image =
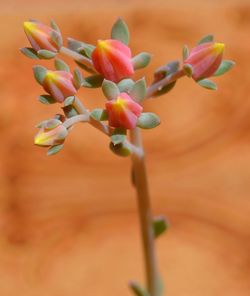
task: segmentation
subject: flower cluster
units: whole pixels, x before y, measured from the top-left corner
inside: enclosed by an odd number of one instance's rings
[[[185,46],[183,52],[183,65],[178,62],[171,62],[157,69],[154,74],[154,79],[151,85],[147,86],[144,78],[134,81],[133,76],[136,70],[146,67],[151,59],[151,55],[145,52],[133,56],[129,44],[129,33],[126,23],[119,18],[112,28],[110,40],[98,40],[96,45],[72,39],[68,39],[68,47],[64,47],[60,30],[53,20],[49,26],[34,20],[24,22],[24,30],[31,47],[22,48],[21,52],[28,57],[34,59],[54,59],[55,70],[49,70],[43,66],[37,65],[33,67],[34,77],[47,94],[40,95],[39,100],[45,104],[60,103],[64,112],[64,122],[58,119],[45,120],[39,127],[39,131],[35,138],[35,145],[50,147],[49,154],[57,153],[62,147],[71,125],[81,121],[88,122],[110,136],[112,149],[116,146],[115,153],[122,156],[126,145],[126,153],[132,149],[126,136],[128,130],[139,128],[147,129],[155,127],[160,124],[160,119],[155,113],[143,112],[143,100],[155,96],[160,96],[170,91],[178,79],[185,76],[192,77],[200,86],[210,89],[216,89],[216,84],[206,78],[218,76],[226,72],[235,64],[231,61],[223,61],[224,44],[214,42],[213,36],[209,35],[204,38],[191,51]],[[92,88],[101,87],[103,93],[106,98],[103,108],[88,111],[76,95],[80,87]],[[56,55],[65,54],[73,58],[79,67],[71,71],[68,65]],[[116,145],[122,148],[119,151]]]

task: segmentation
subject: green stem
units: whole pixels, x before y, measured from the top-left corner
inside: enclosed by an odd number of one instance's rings
[[[138,208],[140,220],[142,241],[143,245],[145,265],[147,288],[151,296],[160,296],[159,285],[159,277],[156,257],[155,248],[155,243],[152,222],[153,222],[151,210],[149,191],[148,187],[144,154],[141,136],[140,128],[136,128],[131,131],[131,142],[137,147],[141,149],[142,154],[132,154],[132,165],[135,182],[136,191],[137,191]]]

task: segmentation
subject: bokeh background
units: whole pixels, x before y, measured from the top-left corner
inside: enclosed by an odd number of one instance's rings
[[[94,44],[97,38],[108,38],[111,25],[119,15],[127,21],[131,31],[131,47],[134,54],[144,50],[153,53],[154,57],[145,74],[148,82],[152,81],[152,70],[169,61],[180,58],[183,44],[194,45],[199,38],[208,33],[215,33],[218,41],[226,42],[225,57],[237,61],[237,67],[227,75],[216,79],[220,88],[216,93],[199,88],[191,79],[181,79],[171,93],[158,99],[146,102],[145,109],[159,114],[163,122],[157,129],[143,132],[154,214],[165,214],[172,224],[167,234],[157,240],[157,245],[160,268],[166,287],[166,295],[179,296],[247,296],[250,292],[250,78],[249,74],[250,30],[250,2],[241,0],[199,1],[194,0],[186,1],[161,0],[147,1],[104,1],[90,0],[55,1],[0,0],[0,25],[0,85],[1,89],[0,126],[1,143],[0,152],[0,296],[29,296],[132,295],[127,287],[128,280],[133,279],[143,282],[142,259],[135,193],[130,183],[130,160],[116,157],[109,151],[107,138],[88,125],[79,125],[72,130],[63,151],[54,157],[47,157],[44,149],[33,146],[34,127],[36,123],[59,112],[59,105],[49,107],[38,103],[37,96],[43,92],[39,85],[34,82],[31,67],[36,62],[29,60],[19,53],[19,48],[28,45],[22,27],[23,21],[33,17],[47,23],[52,18],[56,20],[65,38],[69,36]],[[80,96],[90,109],[105,104],[99,91],[84,90],[80,90]],[[41,62],[48,67],[52,62]],[[145,75],[140,71],[137,76]]]

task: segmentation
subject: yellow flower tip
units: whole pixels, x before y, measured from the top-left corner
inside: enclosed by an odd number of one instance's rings
[[[126,107],[126,102],[122,97],[118,97],[115,102],[114,107],[117,111],[122,110]]]
[[[34,31],[36,28],[36,26],[34,22],[27,21],[23,23],[23,28],[24,26],[25,31],[30,32]]]
[[[58,76],[58,74],[53,71],[47,70],[46,77],[46,79],[51,80],[57,80]]]
[[[109,46],[108,45],[106,41],[104,40],[98,40],[97,45],[98,48],[102,50],[107,50]]]
[[[34,144],[37,145],[42,145],[43,143],[43,137],[41,135],[37,135],[34,139]]]
[[[225,45],[224,43],[215,43],[214,46],[214,50],[216,54],[220,54],[224,51]]]

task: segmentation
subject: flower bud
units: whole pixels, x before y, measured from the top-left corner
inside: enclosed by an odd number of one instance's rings
[[[198,80],[202,79],[207,78],[213,75],[219,67],[222,61],[223,53],[225,45],[222,43],[206,42],[208,43],[204,43],[197,46],[191,50],[190,54],[184,62],[184,69],[186,65],[188,67],[192,66],[191,67],[191,74],[194,80]]]
[[[74,85],[73,76],[71,73],[64,71],[55,71],[47,70],[43,80],[41,84],[46,92],[47,91],[56,101],[60,103],[64,101],[67,97],[72,96],[77,92],[76,88]]]
[[[134,70],[131,57],[131,51],[129,47],[121,42],[121,41],[110,39],[108,40],[99,40],[95,49],[92,54],[92,60],[95,68],[100,74],[104,76],[105,79],[110,80],[114,82],[118,82],[123,79],[130,77],[134,74]]]
[[[126,93],[120,93],[118,97],[115,99],[106,102],[106,108],[108,115],[109,124],[111,127],[118,128],[132,129],[136,127],[137,122],[138,118],[141,114],[143,107],[135,101]]]
[[[27,21],[23,23],[25,33],[31,45],[35,51],[43,50],[47,50],[55,53],[59,50],[61,45],[59,41],[61,40],[61,34],[52,28],[39,22],[35,21]]]
[[[67,128],[63,125],[61,121],[56,119],[50,119],[52,120],[47,120],[41,123],[39,127],[40,129],[36,136],[35,137],[34,141],[35,145],[47,147],[62,144],[64,141],[68,133]]]

